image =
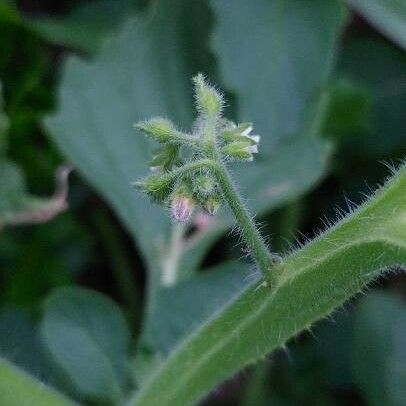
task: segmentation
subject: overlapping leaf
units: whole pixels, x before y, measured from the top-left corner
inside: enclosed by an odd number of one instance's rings
[[[71,383],[75,392],[83,397],[106,401],[119,401],[129,382],[129,365],[128,356],[130,340],[128,327],[120,310],[116,304],[99,293],[80,288],[66,287],[55,291],[46,301],[44,307],[44,317],[41,328],[42,335],[45,343],[50,353],[57,364],[65,374]]]

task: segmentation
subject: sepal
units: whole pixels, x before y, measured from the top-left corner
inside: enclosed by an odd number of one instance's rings
[[[134,182],[132,185],[150,197],[154,201],[158,203],[162,203],[166,201],[168,197],[172,192],[174,184],[173,178],[166,174],[154,174],[140,181]]]
[[[215,116],[219,117],[223,108],[224,102],[221,93],[217,91],[214,87],[209,85],[202,74],[200,73],[193,78],[196,107],[199,112],[204,115],[211,116]]]
[[[163,144],[171,141],[172,136],[178,132],[175,127],[171,121],[164,118],[158,117],[149,120],[140,122],[135,124],[134,127],[139,130],[152,139],[158,142]]]

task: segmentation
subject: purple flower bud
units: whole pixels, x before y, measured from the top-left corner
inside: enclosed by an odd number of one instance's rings
[[[172,216],[175,221],[181,222],[185,222],[191,219],[195,204],[192,198],[181,195],[176,195],[172,201],[171,210]]]

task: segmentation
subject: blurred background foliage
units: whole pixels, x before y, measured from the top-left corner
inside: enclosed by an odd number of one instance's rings
[[[390,173],[389,166],[398,164],[406,152],[406,4],[402,0],[285,2],[277,0],[233,1],[104,0],[60,1],[0,0],[0,79],[3,93],[0,105],[0,354],[74,397],[96,404],[114,402],[132,385],[132,369],[139,384],[184,334],[213,312],[245,283],[246,276],[233,261],[240,257],[237,240],[223,235],[230,221],[224,215],[206,229],[198,221],[190,232],[199,234],[179,255],[177,285],[171,288],[161,286],[159,252],[170,255],[171,244],[183,230],[172,230],[165,214],[131,190],[128,183],[146,171],[149,145],[132,134],[131,123],[154,114],[166,114],[186,127],[191,121],[189,76],[201,70],[228,92],[230,115],[243,121],[252,119],[263,140],[263,152],[251,174],[245,168],[237,174],[252,206],[259,212],[274,251],[285,253],[296,240],[304,242],[336,217],[356,204]],[[403,273],[395,272],[376,282],[368,296],[356,299],[273,355],[220,387],[205,404],[274,405],[406,405],[406,285]],[[67,211],[54,179],[59,166],[67,161],[77,168],[70,177]]]

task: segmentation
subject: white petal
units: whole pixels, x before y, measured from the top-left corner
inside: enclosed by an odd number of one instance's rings
[[[242,133],[241,131],[241,135],[246,136],[248,136],[252,130],[253,128],[254,127],[251,126],[247,127]]]
[[[258,153],[258,146],[256,145],[252,145],[254,146],[249,146],[248,148],[250,153]]]
[[[249,138],[255,142],[257,145],[260,141],[260,138],[262,138],[258,135],[253,135],[249,137]]]

